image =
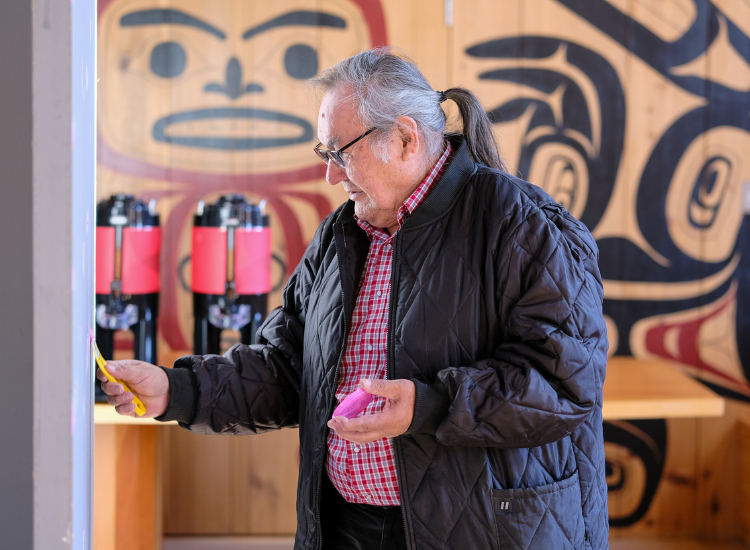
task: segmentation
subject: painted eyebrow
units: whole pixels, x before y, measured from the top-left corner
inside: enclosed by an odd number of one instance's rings
[[[311,26],[328,27],[342,29],[346,29],[346,21],[339,17],[329,13],[315,11],[301,10],[297,10],[282,15],[249,29],[243,33],[242,38],[246,40],[265,31],[282,26]]]
[[[206,31],[214,35],[223,40],[226,38],[225,33],[212,25],[200,19],[179,10],[173,9],[148,9],[130,13],[123,16],[120,20],[121,27],[130,27],[144,25],[155,25],[166,24],[190,26]]]

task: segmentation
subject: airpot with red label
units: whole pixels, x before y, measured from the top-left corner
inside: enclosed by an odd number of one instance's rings
[[[133,353],[135,359],[153,363],[157,362],[156,340],[160,274],[161,231],[159,215],[154,211],[155,201],[151,201],[148,205],[130,195],[115,194],[97,204],[96,251],[96,343],[104,359],[112,359],[114,351],[114,333],[120,330],[131,330],[133,334]],[[97,400],[106,400],[106,396],[101,391],[97,382]]]
[[[195,323],[194,336],[194,353],[199,354],[219,354],[221,333],[225,329],[239,330],[242,343],[249,344],[255,342],[255,334],[267,312],[268,295],[271,290],[271,235],[268,216],[263,210],[263,201],[260,206],[249,202],[241,195],[224,195],[214,204],[206,205],[201,201],[194,219],[192,238],[192,284]]]

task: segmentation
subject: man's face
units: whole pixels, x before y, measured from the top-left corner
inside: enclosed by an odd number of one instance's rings
[[[313,163],[315,103],[304,82],[322,69],[367,47],[370,35],[359,11],[347,0],[322,0],[313,4],[304,0],[276,0],[272,2],[248,2],[244,0],[183,0],[166,4],[152,0],[120,0],[108,6],[100,19],[100,131],[108,146],[124,156],[171,167],[219,173],[292,169]]]
[[[389,132],[390,128],[377,130],[346,149],[342,156],[347,163],[346,170],[329,161],[326,177],[329,184],[334,185],[341,183],[343,188],[355,205],[355,213],[359,219],[364,220],[377,227],[388,227],[395,221],[397,212],[404,200],[398,172],[398,145],[395,137],[388,141],[389,162],[384,162],[373,150],[373,140],[378,132]],[[356,106],[352,101],[345,100],[345,90],[335,88],[325,94],[321,104],[318,121],[318,139],[327,149],[338,149],[356,139],[369,129],[359,119]]]

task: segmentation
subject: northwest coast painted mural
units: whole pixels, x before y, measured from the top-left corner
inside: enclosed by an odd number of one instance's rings
[[[750,402],[750,319],[746,306],[750,289],[750,236],[745,208],[750,198],[750,5],[725,0],[535,0],[504,2],[459,1],[443,19],[444,2],[341,0],[255,2],[248,0],[115,0],[99,2],[99,199],[120,191],[157,199],[164,225],[160,342],[174,350],[191,349],[192,313],[187,282],[191,220],[199,199],[214,200],[221,194],[240,191],[256,202],[265,198],[271,215],[277,288],[296,264],[321,219],[347,197],[324,182],[324,166],[315,156],[317,99],[306,89],[305,80],[340,59],[373,46],[406,42],[405,29],[422,24],[419,12],[439,11],[441,16],[428,19],[450,27],[450,33],[420,33],[436,44],[415,61],[447,67],[432,87],[466,86],[478,94],[494,124],[505,158],[516,173],[545,189],[589,227],[599,244],[611,354],[672,360],[714,390],[734,400]],[[609,490],[628,504],[610,515],[612,526],[632,526],[646,513],[657,489],[667,457],[667,424],[661,420],[605,423]]]

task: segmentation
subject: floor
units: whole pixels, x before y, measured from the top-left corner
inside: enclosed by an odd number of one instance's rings
[[[162,550],[292,550],[294,543],[293,537],[181,537],[179,538],[165,538],[162,546]]]
[[[213,537],[209,538],[191,537],[169,538],[164,540],[162,550],[293,550],[293,538],[281,537]],[[610,542],[610,550],[750,550],[750,546],[739,542],[710,543],[683,539],[667,539],[663,540],[645,539],[617,539]]]
[[[664,539],[660,540],[650,539],[618,539],[610,542],[610,550],[750,550],[750,546],[740,542],[705,542],[683,539]]]

